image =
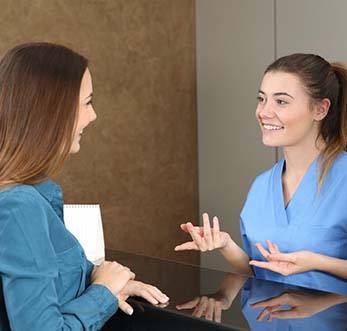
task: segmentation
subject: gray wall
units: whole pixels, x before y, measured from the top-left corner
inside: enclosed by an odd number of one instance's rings
[[[276,58],[295,52],[308,52],[317,53],[332,61],[347,62],[347,44],[346,40],[347,22],[346,18],[347,0],[264,0],[260,1],[252,0],[196,0],[197,72],[199,179],[199,195],[200,213],[207,211],[212,215],[219,215],[222,219],[222,229],[228,231],[236,241],[240,244],[239,223],[239,214],[251,182],[261,172],[272,165],[276,158],[276,151],[262,146],[258,127],[254,117],[257,91],[264,68]],[[217,252],[201,254],[201,264],[208,267],[228,269],[228,266]]]
[[[236,242],[240,243],[239,222],[239,215],[250,184],[255,176],[272,165],[275,160],[275,150],[262,146],[259,128],[254,116],[259,82],[265,68],[274,58],[274,20],[272,0],[255,1],[251,0],[196,0],[197,74],[199,179],[199,193],[200,213],[207,211],[211,216],[218,215],[221,220],[221,228],[229,232]],[[227,265],[217,252],[201,254],[201,265],[210,267],[227,269]]]

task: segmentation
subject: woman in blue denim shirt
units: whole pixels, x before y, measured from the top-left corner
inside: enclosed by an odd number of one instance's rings
[[[115,262],[105,262],[97,268],[87,260],[77,239],[65,228],[63,218],[63,195],[59,186],[49,179],[59,171],[69,154],[79,152],[82,132],[96,117],[92,104],[92,82],[87,59],[65,47],[46,43],[33,43],[18,46],[9,51],[0,62],[0,305],[7,309],[0,311],[0,329],[25,330],[99,330],[118,308],[131,315],[133,309],[124,301],[128,296],[135,295],[142,296],[153,304],[166,302],[168,298],[155,287],[134,280],[135,275],[127,268]]]

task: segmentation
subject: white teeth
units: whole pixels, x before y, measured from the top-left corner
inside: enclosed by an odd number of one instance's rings
[[[283,127],[274,125],[264,124],[263,123],[263,127],[267,130],[278,130],[283,129]]]

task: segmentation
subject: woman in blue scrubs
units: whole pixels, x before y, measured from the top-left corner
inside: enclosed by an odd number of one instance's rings
[[[0,330],[99,330],[116,311],[118,307],[128,314],[132,314],[132,308],[124,301],[131,295],[142,296],[153,304],[166,302],[168,298],[155,287],[134,280],[134,273],[116,262],[107,261],[97,267],[87,260],[83,250],[76,238],[65,228],[63,218],[63,196],[61,188],[49,178],[57,174],[68,156],[78,152],[83,131],[96,117],[92,103],[92,81],[87,59],[65,47],[46,43],[35,43],[18,46],[9,51],[0,62]]]
[[[253,273],[259,278],[283,282],[347,294],[347,155],[345,151],[347,146],[347,69],[340,64],[331,64],[319,56],[310,54],[294,54],[278,59],[266,69],[258,94],[258,103],[256,114],[262,134],[263,143],[267,146],[283,148],[284,157],[269,170],[257,177],[251,187],[241,213],[241,232],[244,250],[238,246],[227,233],[220,231],[218,219],[214,216],[212,229],[207,213],[203,215],[203,227],[194,227],[191,223],[181,224],[182,230],[190,234],[192,240],[176,247],[176,250],[193,249],[203,251],[218,249],[236,270],[245,273]]]

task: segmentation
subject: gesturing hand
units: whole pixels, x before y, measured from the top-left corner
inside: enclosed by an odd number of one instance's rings
[[[175,251],[192,250],[196,250],[204,252],[207,251],[211,251],[215,249],[221,249],[227,246],[227,245],[231,240],[230,236],[228,233],[220,231],[219,221],[217,217],[213,217],[213,227],[211,228],[208,214],[204,212],[203,217],[203,227],[195,226],[190,222],[182,224],[180,226],[182,230],[190,235],[193,240],[179,245],[175,247]]]
[[[251,265],[270,270],[281,274],[285,276],[305,272],[314,269],[314,263],[313,263],[315,255],[313,252],[307,251],[301,251],[290,253],[281,253],[277,245],[269,240],[267,240],[268,250],[267,250],[259,243],[255,244],[257,248],[262,255],[267,261],[266,262],[262,261],[252,260],[248,263]]]

